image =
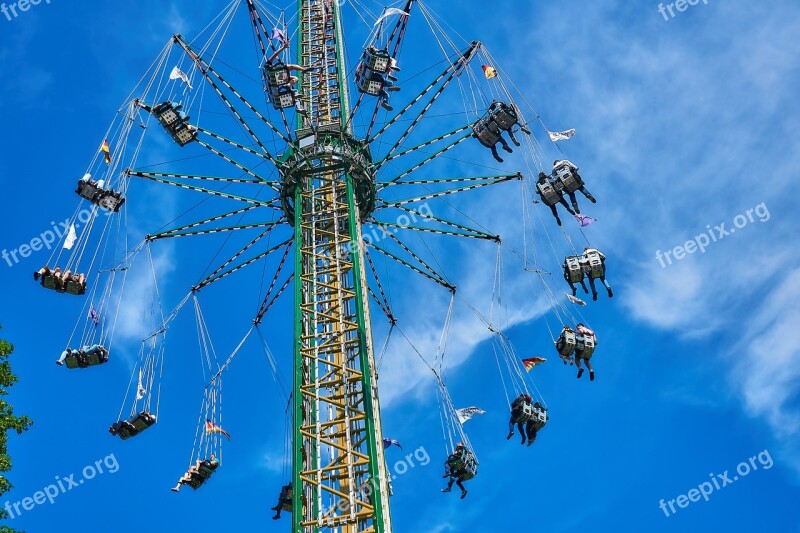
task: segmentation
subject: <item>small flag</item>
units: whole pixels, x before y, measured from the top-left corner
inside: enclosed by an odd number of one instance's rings
[[[277,40],[280,46],[281,47],[285,46],[288,42],[285,30],[275,27],[272,32],[271,39]]]
[[[484,414],[486,412],[476,407],[467,407],[469,408],[458,409],[456,412],[458,416],[459,420],[462,425],[467,421],[471,419],[474,415],[479,414]]]
[[[137,393],[136,400],[138,401],[144,398],[147,392],[143,385],[143,380],[142,371],[140,368],[137,389]]]
[[[175,66],[172,71],[170,75],[170,80],[175,80],[179,79],[186,83],[189,89],[193,89],[187,74],[180,70],[178,66]]]
[[[75,225],[71,224],[63,246],[63,248],[68,250],[72,249],[77,238],[77,234],[76,232]]]
[[[526,369],[529,373],[534,367],[546,361],[546,359],[541,357],[531,357],[533,358],[523,359],[522,361]]]
[[[105,159],[105,163],[110,165],[111,159],[110,149],[109,145],[108,140],[104,140],[100,148],[100,150],[104,153]]]
[[[575,217],[581,227],[587,227],[597,221],[593,218],[585,215],[579,214],[574,214]]]
[[[214,423],[207,419],[206,424],[206,433],[219,433],[225,436],[230,440],[231,438],[229,434],[223,429],[218,425],[214,424]]]
[[[385,450],[393,445],[394,445],[401,449],[402,450],[403,448],[401,444],[396,440],[387,438],[383,438],[383,445]]]
[[[565,293],[568,299],[571,303],[576,304],[580,306],[584,306],[588,305],[582,300],[568,293]]]
[[[482,68],[484,72],[486,79],[490,79],[494,78],[498,76],[498,72],[497,71],[494,67],[487,65],[483,65]]]
[[[89,309],[87,318],[92,320],[95,326],[99,325],[100,320],[99,315],[96,310],[93,306],[93,304],[90,304],[90,309]]]
[[[564,131],[560,132],[552,132],[548,130],[548,134],[551,140],[555,142],[563,140],[567,140],[576,134],[576,130],[574,129]]]

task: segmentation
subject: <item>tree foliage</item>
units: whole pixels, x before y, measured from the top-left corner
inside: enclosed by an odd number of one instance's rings
[[[33,422],[28,417],[14,415],[13,406],[5,400],[11,387],[18,381],[17,376],[13,374],[9,358],[15,348],[12,344],[0,338],[0,497],[12,488],[10,481],[2,474],[11,470],[12,464],[11,458],[7,453],[7,446],[8,432],[12,430],[19,434],[27,430]],[[11,533],[15,531],[6,526],[0,526],[0,533]],[[4,509],[0,509],[0,519],[7,519],[7,513]]]

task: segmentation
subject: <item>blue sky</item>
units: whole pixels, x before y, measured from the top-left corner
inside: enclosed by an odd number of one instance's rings
[[[465,39],[481,39],[508,80],[520,88],[551,130],[578,129],[577,136],[560,147],[577,163],[599,203],[584,210],[599,220],[586,234],[607,255],[615,299],[592,302],[581,313],[598,333],[597,381],[579,380],[554,357],[548,328],[557,324],[536,277],[523,272],[512,251],[521,247],[524,197],[518,184],[506,184],[453,199],[451,204],[505,239],[503,312],[518,354],[550,357],[532,376],[550,408],[551,420],[531,449],[504,440],[508,408],[488,333],[466,304],[489,314],[495,270],[495,245],[410,236],[409,241],[436,258],[459,291],[448,344],[448,389],[457,407],[476,405],[488,412],[465,425],[482,465],[465,501],[439,493],[445,450],[431,373],[399,336],[394,336],[381,369],[384,432],[412,451],[424,447],[431,460],[396,479],[392,508],[395,530],[428,532],[505,531],[527,526],[544,531],[799,531],[798,350],[792,343],[800,286],[797,240],[791,229],[796,206],[798,108],[800,7],[791,1],[755,2],[708,0],[664,20],[655,2],[494,3],[470,2],[428,4]],[[132,520],[143,511],[153,517],[145,527],[158,532],[199,528],[247,531],[288,529],[287,521],[272,523],[269,509],[285,479],[283,398],[254,335],[225,376],[225,428],[233,434],[218,474],[197,493],[168,491],[185,469],[192,448],[203,385],[192,305],[187,305],[170,328],[158,426],[127,443],[112,439],[105,430],[118,414],[141,338],[153,329],[153,308],[146,268],[132,270],[109,366],[73,373],[52,364],[83,314],[80,301],[44,292],[30,278],[49,255],[41,252],[11,267],[0,261],[6,288],[0,313],[1,335],[16,344],[14,405],[37,422],[24,437],[10,437],[15,489],[1,503],[18,501],[112,453],[120,467],[23,514],[9,525],[29,531],[141,530]],[[193,37],[224,7],[222,3],[119,1],[112,6],[54,0],[8,20],[0,14],[0,112],[3,126],[0,172],[4,187],[1,249],[15,249],[75,212],[74,180],[82,175],[117,110],[174,31]],[[218,357],[224,360],[248,331],[265,267],[254,267],[199,294]],[[391,300],[403,332],[433,360],[449,298],[446,290],[389,266]],[[160,242],[152,247],[164,311],[171,310],[199,278],[219,248],[228,251],[246,243],[213,237]],[[126,223],[131,245],[198,203],[192,193],[136,182],[131,187]],[[420,16],[401,57],[403,91],[393,97],[402,104],[427,76],[415,76],[439,60],[425,23]],[[666,518],[658,503],[683,494],[766,450],[773,461],[702,500]],[[655,252],[671,249],[762,204],[769,213],[698,252],[662,269]],[[534,245],[541,267],[555,271],[550,287],[563,291],[556,268],[570,248],[542,205],[532,207]],[[282,298],[262,330],[285,376],[289,371],[291,301]],[[474,175],[474,164],[498,167],[474,141],[434,169],[446,175]],[[139,163],[154,165],[184,157],[161,131],[155,131]],[[243,65],[253,57],[249,28],[240,12],[229,40]],[[364,40],[364,24],[345,7],[349,53],[354,56]],[[382,347],[387,322],[373,305],[376,348]],[[559,155],[536,124],[543,162]],[[205,159],[185,162],[182,169],[214,171],[225,168]],[[459,109],[464,93],[453,89],[441,105]],[[427,121],[419,134],[440,132],[449,119]],[[433,212],[451,216],[454,208],[431,201]],[[502,169],[525,168],[518,152]],[[575,226],[567,221],[576,245],[585,242]],[[200,207],[195,214],[213,212],[222,203]],[[390,465],[403,458],[392,448]]]

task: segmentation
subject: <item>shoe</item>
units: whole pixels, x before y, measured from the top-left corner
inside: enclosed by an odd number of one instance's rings
[[[582,368],[578,370],[577,379],[580,379],[582,376],[584,372],[584,369]]]
[[[177,492],[175,493],[179,492],[179,487],[174,487],[170,489],[172,490],[170,491]]]
[[[385,89],[389,92],[393,92],[400,91],[401,89],[401,87],[397,86],[392,86]]]
[[[394,108],[388,104],[384,102],[382,105],[383,108],[388,111],[393,111]]]
[[[536,438],[529,440],[527,446],[529,447],[534,443],[535,439]]]
[[[33,273],[34,280],[37,281],[38,281],[40,275],[38,271],[37,271]]]
[[[388,75],[387,78],[388,80],[396,82],[399,79],[391,75]]]
[[[495,160],[499,162],[499,163],[503,163],[504,161],[499,155],[495,155],[497,156],[494,156]]]
[[[506,152],[511,153],[513,153],[513,150],[509,147],[506,145],[502,147]]]
[[[281,517],[278,515],[276,515],[272,517],[274,521],[275,520],[279,520]]]
[[[461,499],[463,499],[467,496],[468,492],[467,490],[463,490],[461,495]]]
[[[451,487],[447,487],[447,488],[441,490],[442,493],[447,493],[452,491]]]
[[[574,210],[576,214],[580,214],[580,210],[578,205],[577,203],[573,203],[572,205]]]
[[[528,135],[531,135],[531,131],[526,127],[521,126],[520,129],[523,132]]]
[[[593,295],[593,301],[597,301],[598,297],[598,293],[596,292],[594,292]]]
[[[63,362],[59,360],[57,360],[56,363],[59,366],[63,366]]]
[[[595,203],[597,202],[595,198],[590,194],[586,194],[587,198],[593,203]]]
[[[590,381],[594,381],[595,377],[594,371],[592,370],[591,369],[589,376],[590,377]]]
[[[518,147],[522,146],[521,145],[516,139],[512,139],[512,142]]]
[[[556,217],[557,224],[558,226],[562,226],[562,222],[561,222],[560,218]]]
[[[510,440],[513,436],[514,434],[513,430],[508,434],[507,439],[508,440]]]
[[[526,436],[523,435],[522,438],[521,443],[523,446],[526,442]]]
[[[609,298],[613,298],[613,291],[610,289],[608,289],[608,294]]]

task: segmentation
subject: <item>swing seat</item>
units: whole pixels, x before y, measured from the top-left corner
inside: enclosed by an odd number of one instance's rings
[[[68,369],[85,368],[93,366],[98,366],[107,362],[108,362],[108,353],[104,348],[100,353],[88,354],[81,350],[72,352],[66,359],[65,362]]]
[[[567,280],[572,283],[580,283],[584,278],[585,274],[581,257],[577,256],[570,256],[565,259],[564,268],[564,275]]]
[[[561,165],[554,169],[553,174],[557,182],[561,185],[562,189],[567,191],[569,193],[574,193],[580,189],[584,184],[579,178],[577,174],[567,165]]]
[[[181,146],[184,146],[195,140],[197,133],[196,129],[188,124],[189,117],[179,111],[180,105],[177,106],[168,101],[155,106],[152,110],[152,112],[175,142]]]
[[[576,351],[581,353],[580,357],[587,360],[591,359],[591,358],[596,346],[596,339],[592,336],[576,335]]]
[[[64,290],[67,294],[77,295],[82,296],[80,295],[85,295],[86,289],[86,284],[80,284],[71,280],[66,282]]]
[[[533,414],[533,408],[531,404],[525,401],[520,409],[512,411],[513,415],[513,422],[516,424],[522,423],[523,424],[528,422],[532,418]]]
[[[98,195],[94,203],[100,207],[110,212],[119,212],[119,210],[126,200],[124,197],[117,195],[116,191],[110,190],[102,190]]]
[[[191,473],[189,481],[184,483],[189,486],[194,490],[198,490],[205,482],[208,478],[200,475],[196,473]]]
[[[577,336],[575,332],[570,330],[563,330],[556,343],[556,348],[559,354],[563,357],[569,357],[575,350],[577,343]]]
[[[542,198],[543,202],[549,207],[558,204],[562,198],[561,194],[549,180],[547,180],[543,183],[541,182],[537,182],[536,187]]]
[[[215,471],[219,465],[218,461],[204,460],[200,465],[198,469],[199,475],[206,479],[210,477]]]
[[[487,119],[481,119],[473,125],[473,131],[474,135],[482,145],[488,148],[492,148],[500,141],[500,133],[491,129]]]
[[[56,283],[56,278],[52,275],[42,277],[41,285],[46,289],[55,290],[59,292],[63,292],[62,289],[59,289]]]
[[[594,279],[599,279],[605,276],[605,267],[601,258],[598,252],[594,251],[583,255],[582,261],[583,267],[588,277]]]
[[[477,462],[474,456],[471,452],[467,452],[463,462],[463,467],[455,473],[457,477],[458,477],[460,481],[467,481],[473,479],[477,474]]]
[[[120,421],[111,425],[109,429],[110,433],[115,436],[119,436],[122,440],[126,440],[132,437],[137,435],[139,432],[130,422],[126,421]]]
[[[379,96],[383,90],[385,83],[385,81],[380,73],[375,72],[370,69],[365,67],[362,65],[356,72],[356,84],[360,92],[373,96]]]
[[[147,429],[156,423],[156,416],[149,412],[145,411],[138,414],[131,422],[135,429],[136,428],[137,432],[141,432]]]
[[[530,420],[532,423],[534,428],[537,432],[543,428],[546,424],[548,420],[547,410],[538,403],[533,406],[532,411],[532,415]]]
[[[363,53],[359,64],[367,69],[379,74],[386,74],[389,70],[391,57],[387,50],[378,50],[373,47],[368,47]]]
[[[76,193],[83,198],[93,202],[97,194],[101,190],[96,186],[96,182],[80,180],[79,179],[76,191]]]
[[[492,111],[490,116],[495,123],[503,130],[509,131],[519,122],[517,114],[512,107],[500,102],[500,106],[496,106]]]

